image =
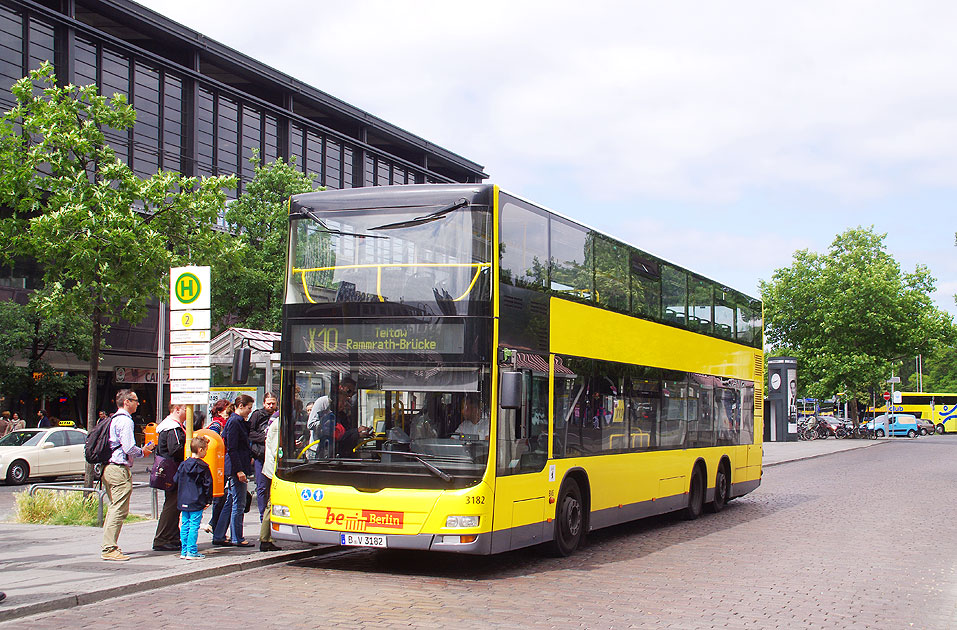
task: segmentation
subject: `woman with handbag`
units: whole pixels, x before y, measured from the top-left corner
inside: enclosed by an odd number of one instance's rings
[[[185,444],[185,431],[186,409],[184,405],[170,405],[170,413],[157,427],[157,443],[154,462],[150,482],[151,487],[163,490],[165,494],[163,507],[159,517],[152,547],[154,551],[180,551],[179,511],[177,504],[177,491],[173,478],[179,464],[184,460]]]

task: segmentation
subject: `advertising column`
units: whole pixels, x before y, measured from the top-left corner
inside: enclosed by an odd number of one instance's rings
[[[797,374],[797,359],[790,357],[776,357],[768,360],[769,393],[771,441],[797,441],[797,415],[796,400],[797,386],[796,382]]]

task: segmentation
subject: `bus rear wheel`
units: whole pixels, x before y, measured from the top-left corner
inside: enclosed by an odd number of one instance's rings
[[[700,467],[695,467],[692,473],[689,487],[688,498],[688,505],[684,510],[683,515],[686,520],[695,520],[703,513],[705,494],[705,480]]]
[[[725,465],[722,463],[717,469],[713,501],[706,505],[709,511],[715,513],[720,512],[727,503],[729,494],[729,480]]]
[[[583,536],[584,518],[581,491],[577,482],[573,479],[567,479],[563,484],[559,495],[556,510],[554,539],[551,550],[557,555],[563,557],[571,555],[578,547]]]

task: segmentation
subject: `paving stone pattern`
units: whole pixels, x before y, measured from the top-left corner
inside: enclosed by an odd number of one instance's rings
[[[770,467],[759,490],[730,504],[723,512],[690,522],[664,516],[590,534],[587,546],[571,558],[554,559],[532,549],[489,558],[368,550],[351,551],[195,582],[2,624],[0,628],[120,628],[188,621],[187,627],[216,629],[301,628],[662,628],[683,629],[728,628],[957,629],[957,537],[952,526],[957,513],[957,436],[936,436],[913,440],[899,439],[885,445]]]

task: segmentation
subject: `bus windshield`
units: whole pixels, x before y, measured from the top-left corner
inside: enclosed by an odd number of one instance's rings
[[[390,485],[416,488],[471,484],[483,475],[488,460],[490,429],[487,398],[488,378],[486,369],[462,367],[393,368],[353,366],[352,372],[313,368],[286,370],[283,382],[296,385],[283,390],[292,400],[285,407],[292,416],[288,431],[284,433],[279,465],[281,477],[292,480],[330,483],[348,474],[359,480],[353,484],[363,487],[375,486],[375,473],[388,476]]]
[[[287,304],[366,302],[413,304],[431,314],[442,315],[466,314],[468,302],[490,300],[489,275],[491,264],[490,215],[486,207],[470,205],[463,199],[456,203],[410,207],[325,211],[306,209],[294,210],[291,216]]]

